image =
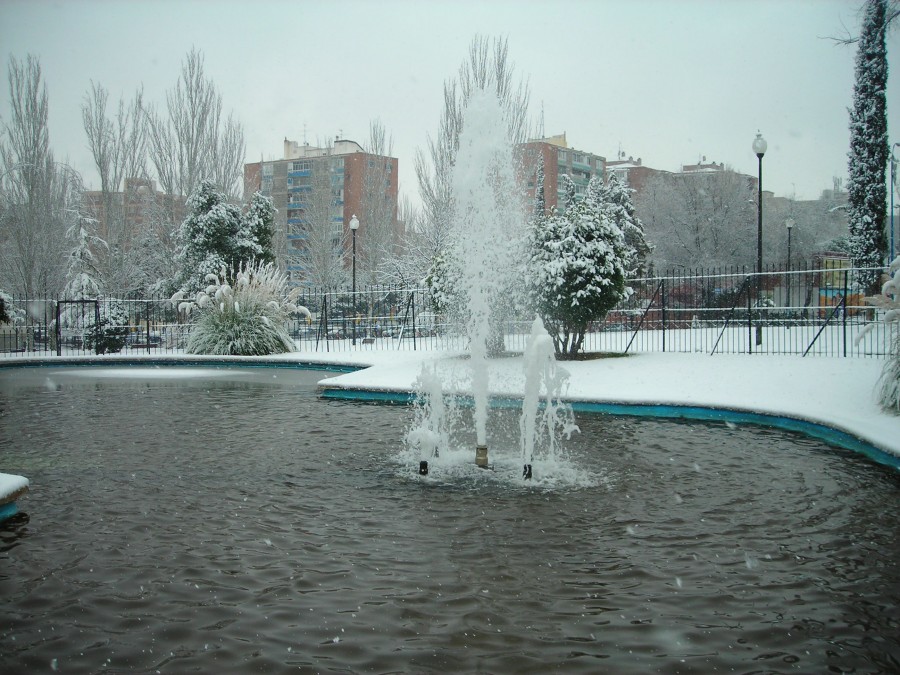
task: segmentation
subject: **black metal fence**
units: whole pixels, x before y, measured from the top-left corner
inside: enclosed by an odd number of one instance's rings
[[[816,269],[768,270],[760,276],[745,269],[691,271],[632,281],[633,294],[590,328],[583,345],[586,352],[667,351],[671,352],[796,354],[802,355],[880,357],[887,355],[898,336],[898,326],[882,324],[878,311],[866,305],[855,281],[856,269],[821,265]],[[13,300],[11,310],[16,322],[0,327],[0,354],[6,356],[108,353],[147,354],[183,352],[192,324],[166,299],[72,301],[65,298],[39,300]],[[385,349],[408,350],[463,350],[467,341],[462,326],[434,309],[426,288],[366,287],[355,292],[307,289],[297,301],[310,309],[311,318],[297,317],[288,325],[299,352]],[[523,351],[533,317],[522,315],[509,319],[504,326],[506,345],[510,351]],[[114,304],[118,309],[119,322],[103,323]],[[99,339],[113,331],[109,340]]]

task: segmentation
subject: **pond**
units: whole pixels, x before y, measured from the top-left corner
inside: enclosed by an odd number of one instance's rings
[[[326,374],[282,368],[49,368],[0,370],[0,470],[28,476],[32,491],[18,502],[22,512],[0,526],[0,670],[80,672],[598,672],[895,671],[900,669],[900,557],[899,472],[801,435],[758,427],[579,414],[580,432],[567,443],[567,460],[593,479],[553,485],[480,480],[469,475],[421,478],[402,452],[401,439],[413,416],[410,408],[318,399],[315,384]],[[496,428],[513,427],[510,411],[493,411]]]

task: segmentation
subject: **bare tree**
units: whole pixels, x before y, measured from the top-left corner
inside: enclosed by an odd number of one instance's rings
[[[385,262],[381,278],[383,283],[405,287],[422,285],[428,274],[430,262],[436,258],[441,250],[441,243],[433,242],[428,235],[430,231],[426,228],[421,209],[414,205],[408,197],[404,196],[399,200],[397,220],[403,234],[393,255]]]
[[[715,173],[662,175],[650,180],[636,201],[636,210],[644,225],[646,239],[655,246],[652,258],[658,270],[731,265],[751,264],[755,258],[754,208],[751,202],[753,193],[747,178],[730,170]]]
[[[29,54],[24,63],[11,56],[8,71],[11,118],[4,126],[0,149],[2,168],[0,175],[0,287],[31,298],[54,295],[62,290],[65,279],[65,234],[69,226],[81,215],[79,211],[82,188],[80,176],[69,167],[55,162],[50,147],[47,123],[48,111],[48,96],[39,60]]]
[[[110,291],[127,292],[132,290],[136,279],[141,277],[137,270],[146,258],[134,251],[133,242],[141,233],[134,230],[135,223],[144,221],[143,214],[136,211],[144,209],[136,191],[146,184],[146,149],[147,143],[146,124],[143,107],[143,92],[139,89],[129,103],[120,97],[115,119],[111,119],[107,114],[108,92],[101,84],[92,82],[82,105],[82,119],[89,146],[100,180],[100,199],[94,200],[95,216],[100,226],[98,235],[108,244],[96,252],[96,266]]]
[[[514,67],[508,57],[508,46],[505,38],[489,39],[483,36],[476,36],[470,45],[468,54],[457,75],[444,83],[444,104],[437,136],[427,140],[427,153],[417,152],[415,166],[427,229],[432,230],[431,239],[443,245],[452,220],[452,173],[459,145],[459,138],[468,101],[473,92],[483,89],[495,90],[505,113],[509,140],[513,145],[526,141],[529,134],[529,121],[528,112],[530,89],[526,81],[514,78]]]
[[[289,268],[300,269],[306,282],[312,285],[325,288],[336,288],[347,280],[343,220],[338,204],[339,190],[336,172],[338,159],[331,157],[331,144],[325,144],[326,156],[309,160],[310,172],[302,184],[295,178],[295,186],[303,187],[301,191],[291,193],[289,204],[288,235],[289,248],[286,261]],[[300,217],[290,218],[291,211],[295,212]],[[290,220],[298,220],[295,225]]]
[[[147,112],[150,157],[162,190],[169,196],[186,196],[192,193],[202,179],[209,178],[222,190],[235,199],[241,194],[245,148],[243,128],[231,115],[222,121],[222,100],[212,80],[205,76],[203,55],[193,48],[183,62],[181,75],[174,88],[167,93],[165,115],[150,107]]]
[[[386,282],[388,273],[387,269],[392,259],[396,256],[399,244],[396,230],[397,216],[390,190],[391,180],[395,180],[389,158],[392,154],[392,139],[387,136],[384,126],[377,120],[370,123],[368,146],[365,151],[374,157],[369,158],[363,177],[362,212],[358,215],[361,223],[359,233],[361,237],[357,266],[363,285],[372,285]]]

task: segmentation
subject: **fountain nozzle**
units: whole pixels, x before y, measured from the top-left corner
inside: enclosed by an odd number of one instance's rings
[[[523,471],[523,480],[532,480],[532,464],[525,464]]]
[[[419,467],[419,475],[428,475],[429,471],[428,464],[428,460],[421,460]]]
[[[486,469],[488,468],[488,450],[486,445],[476,445],[476,455],[475,460],[476,466]]]

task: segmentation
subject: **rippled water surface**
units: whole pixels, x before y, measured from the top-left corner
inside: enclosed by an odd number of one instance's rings
[[[0,672],[470,672],[525,673],[897,672],[900,668],[900,480],[896,471],[801,436],[758,428],[583,416],[568,449],[571,462],[598,479],[587,485],[484,481],[464,475],[423,479],[400,458],[400,440],[411,419],[410,409],[317,400],[314,385],[324,374],[277,369],[218,370],[77,368],[0,370],[0,470],[29,476],[32,491],[19,502],[22,513],[0,526]],[[495,427],[512,427],[508,413],[496,413]]]

